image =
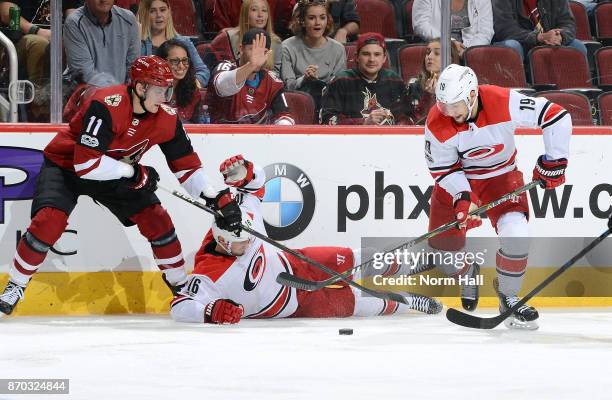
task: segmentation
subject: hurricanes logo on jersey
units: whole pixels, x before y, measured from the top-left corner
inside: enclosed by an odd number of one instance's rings
[[[460,158],[474,160],[478,160],[490,157],[503,151],[505,147],[503,143],[502,144],[488,145],[480,146],[473,148],[467,150],[459,153]]]
[[[120,103],[122,99],[122,96],[118,94],[113,94],[115,95],[111,95],[104,98],[105,103],[110,106],[115,107],[117,107]]]
[[[266,259],[263,244],[261,244],[259,248],[255,254],[251,259],[245,275],[244,283],[243,288],[244,286],[245,291],[252,291],[259,283],[263,277],[266,267]]]

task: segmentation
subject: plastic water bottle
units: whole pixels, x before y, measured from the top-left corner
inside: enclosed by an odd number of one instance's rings
[[[211,122],[208,106],[206,104],[202,106],[201,114],[201,120],[203,124],[210,124]]]

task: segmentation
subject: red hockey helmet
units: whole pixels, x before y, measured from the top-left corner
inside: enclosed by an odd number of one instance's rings
[[[173,75],[167,62],[159,56],[143,56],[137,58],[133,63],[130,69],[131,86],[135,86],[136,82],[140,82],[161,87],[171,87],[173,84]]]

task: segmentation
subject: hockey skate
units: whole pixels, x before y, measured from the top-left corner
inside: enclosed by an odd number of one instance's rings
[[[504,324],[510,329],[537,330],[539,326],[536,320],[539,318],[538,310],[526,304],[517,309],[513,314],[504,321]],[[507,296],[499,292],[499,284],[496,277],[494,280],[494,286],[500,301],[500,313],[504,312],[516,304],[520,299],[518,296]]]
[[[467,311],[474,311],[478,305],[479,297],[479,285],[475,283],[473,284],[463,284],[461,287],[461,299],[462,307]],[[469,282],[474,282],[480,273],[480,266],[475,263],[470,265],[467,271],[463,276],[464,279],[467,278]]]
[[[0,313],[5,315],[10,315],[13,311],[19,301],[24,298],[24,294],[25,288],[11,281],[9,281],[4,291],[0,296]]]
[[[186,284],[186,282],[178,285],[172,285],[167,279],[165,275],[166,274],[162,274],[162,279],[171,291],[174,297],[178,295],[180,295],[179,294]]]
[[[408,307],[413,310],[421,312],[427,314],[436,314],[440,313],[443,309],[443,304],[439,301],[433,298],[426,296],[407,292],[403,292],[402,294],[408,301]]]

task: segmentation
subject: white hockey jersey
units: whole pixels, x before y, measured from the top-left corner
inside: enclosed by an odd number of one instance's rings
[[[569,158],[569,144],[572,128],[571,117],[566,110],[544,98],[535,98],[524,95],[515,90],[489,85],[480,85],[479,90],[480,111],[475,122],[458,124],[451,118],[444,115],[435,106],[429,111],[425,131],[425,156],[430,171],[436,182],[452,196],[464,191],[471,191],[468,179],[485,179],[503,174],[516,168],[517,151],[515,145],[514,134],[517,127],[540,127],[543,131],[545,154],[550,159]]]
[[[277,318],[288,317],[296,311],[297,307],[296,289],[277,284],[276,277],[281,272],[293,272],[290,264],[283,252],[253,236],[250,245],[245,254],[238,257],[221,254],[215,251],[216,242],[213,240],[212,231],[209,231],[196,255],[194,271],[180,295],[172,301],[173,318],[187,321],[191,316],[174,315],[175,306],[186,300],[192,299],[203,306],[216,299],[230,299],[244,306],[244,318]],[[255,167],[255,179],[246,186],[245,190],[239,190],[236,196],[243,213],[249,213],[253,216],[254,228],[257,232],[266,233],[261,210],[261,203],[264,191],[265,174],[262,169]]]

